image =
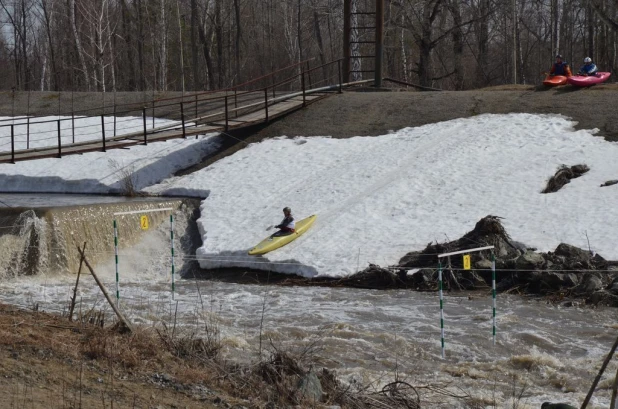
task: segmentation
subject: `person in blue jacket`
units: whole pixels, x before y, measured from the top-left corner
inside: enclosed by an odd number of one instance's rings
[[[565,76],[570,77],[572,74],[569,66],[567,62],[563,61],[562,57],[559,53],[556,57],[556,62],[553,64],[549,74],[551,76]]]
[[[584,60],[584,64],[580,69],[578,73],[578,75],[582,75],[587,76],[595,75],[598,71],[597,67],[592,61],[590,57],[586,57]]]

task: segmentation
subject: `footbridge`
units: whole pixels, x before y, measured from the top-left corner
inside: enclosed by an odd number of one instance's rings
[[[300,109],[333,93],[341,93],[345,88],[374,82],[370,80],[344,83],[342,73],[342,61],[338,60],[311,68],[308,62],[297,63],[264,76],[227,89],[187,94],[181,97],[151,100],[146,103],[117,105],[100,110],[75,111],[60,115],[55,119],[28,117],[0,120],[0,163],[9,163],[78,154],[97,151],[102,152],[177,138],[186,138],[211,133],[220,133],[266,123],[296,110]],[[123,126],[124,118],[132,118],[131,126]],[[171,119],[163,124],[157,124],[155,118]],[[294,74],[287,74],[291,69]]]

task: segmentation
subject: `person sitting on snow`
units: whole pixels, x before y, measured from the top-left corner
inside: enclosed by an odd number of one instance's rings
[[[559,53],[557,56],[556,54],[556,62],[553,64],[549,75],[552,76],[565,76],[570,77],[572,74],[569,66],[567,62],[563,61],[562,57]]]
[[[282,236],[291,234],[295,232],[295,223],[294,218],[289,207],[283,208],[284,218],[280,224],[275,226],[275,228],[281,229],[272,236]]]
[[[578,75],[582,75],[587,76],[595,75],[598,71],[598,70],[597,66],[593,63],[590,57],[586,57],[584,60],[584,64],[580,69],[578,73]]]

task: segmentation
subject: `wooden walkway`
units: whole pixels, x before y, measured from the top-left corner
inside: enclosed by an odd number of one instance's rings
[[[303,101],[303,95],[292,94],[288,97],[280,96],[269,100],[267,109],[265,109],[264,102],[256,102],[234,108],[234,113],[227,115],[227,125],[224,112],[216,112],[206,113],[198,118],[186,118],[184,129],[181,121],[177,121],[170,125],[147,129],[146,132],[137,132],[106,138],[102,138],[68,144],[54,145],[23,150],[5,151],[0,152],[0,163],[10,163],[47,158],[59,158],[69,155],[82,154],[88,152],[104,152],[108,150],[125,148],[137,145],[144,145],[148,143],[199,135],[224,132],[228,130],[244,128],[266,122],[285,115],[329,95],[329,92],[317,92],[306,94]]]

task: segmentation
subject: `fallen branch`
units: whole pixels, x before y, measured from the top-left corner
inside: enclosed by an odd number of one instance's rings
[[[78,286],[82,268],[83,264],[85,251],[87,242],[84,242],[83,249],[83,253],[80,258],[80,263],[78,271],[75,285],[74,289],[73,296],[71,299],[71,303],[69,313],[69,321],[72,321],[73,318],[73,314],[76,301],[76,294]]]
[[[84,261],[84,263],[89,270],[96,282],[100,289],[102,290],[103,294],[107,300],[120,321],[129,332],[133,332],[132,324],[130,322],[121,312],[117,307],[113,301],[111,297],[104,286],[98,278],[93,269],[89,263],[82,249],[78,245],[77,248],[79,252]]]

